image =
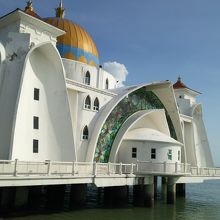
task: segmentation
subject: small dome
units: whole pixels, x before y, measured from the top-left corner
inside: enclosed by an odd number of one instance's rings
[[[45,18],[44,21],[60,29],[65,30],[66,34],[57,38],[57,47],[60,53],[61,57],[69,59],[78,61],[95,66],[99,66],[99,56],[98,51],[94,42],[91,37],[87,32],[85,32],[87,31],[77,24],[67,19],[65,19],[61,17],[55,17],[51,18]]]

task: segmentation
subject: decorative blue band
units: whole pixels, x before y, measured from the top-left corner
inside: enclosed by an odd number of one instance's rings
[[[84,57],[86,58],[88,64],[93,61],[98,67],[99,63],[99,59],[97,57],[90,53],[85,51],[82,49],[69,46],[57,43],[57,45],[56,45],[59,52],[62,58],[63,56],[64,58],[65,54],[67,54],[72,53],[75,58],[78,59],[83,56]]]

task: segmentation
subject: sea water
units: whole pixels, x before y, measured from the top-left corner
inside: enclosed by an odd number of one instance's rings
[[[201,184],[186,184],[186,198],[177,198],[176,204],[172,205],[165,204],[167,203],[159,198],[155,202],[154,208],[136,207],[133,206],[130,198],[128,203],[121,206],[110,207],[106,208],[99,200],[100,199],[91,192],[89,194],[88,200],[86,208],[71,210],[66,207],[64,210],[55,211],[51,212],[43,211],[43,213],[41,209],[37,212],[31,214],[27,212],[19,213],[20,217],[7,217],[8,219],[15,220],[84,220],[220,220],[220,180],[214,181],[207,181]],[[13,216],[16,216],[16,213],[13,213]]]

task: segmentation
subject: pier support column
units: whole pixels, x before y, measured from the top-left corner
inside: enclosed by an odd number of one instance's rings
[[[128,201],[128,186],[116,186],[114,187],[105,187],[104,190],[104,200],[105,204],[109,205],[116,204],[120,204],[124,203]]]
[[[16,188],[14,187],[5,187],[1,188],[0,206],[1,210],[8,210],[14,208],[14,204],[15,198]]]
[[[176,184],[176,192],[177,196],[182,197],[184,197],[185,199],[186,193],[186,184],[182,183],[178,184]]]
[[[154,199],[157,199],[157,193],[158,181],[158,177],[156,176],[154,176]]]
[[[167,196],[167,188],[168,178],[166,177],[162,177],[161,182],[161,198],[164,200],[166,200]]]
[[[144,185],[144,205],[147,207],[153,207],[154,205],[154,185],[153,183],[151,184]]]
[[[73,207],[77,207],[84,206],[86,202],[87,190],[87,184],[73,184],[72,186],[71,184],[70,200],[70,206]]]
[[[31,186],[30,188],[29,186],[28,202],[28,204],[29,208],[34,209],[37,207],[39,207],[41,202],[42,194],[42,186]]]
[[[46,193],[47,201],[47,208],[52,209],[62,209],[64,204],[65,189],[66,185],[49,185],[51,186],[47,186],[47,195]]]
[[[16,189],[14,203],[15,208],[17,208],[26,207],[28,204],[28,197],[29,191],[28,187],[24,186],[20,186],[22,187],[16,187]]]
[[[174,204],[176,200],[176,185],[175,178],[170,177],[168,178],[167,189],[167,203],[170,204]]]
[[[137,185],[134,185],[133,188],[133,201],[134,205],[138,206],[139,205],[143,205],[147,207],[153,207],[154,205],[154,188],[155,190],[154,181],[154,177],[146,177],[144,178],[140,178],[140,181],[137,181],[141,184]]]

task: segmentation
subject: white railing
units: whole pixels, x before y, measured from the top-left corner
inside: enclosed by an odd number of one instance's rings
[[[220,168],[204,168],[192,167],[188,164],[178,163],[156,163],[143,161],[139,161],[135,164],[111,163],[82,162],[69,162],[49,161],[39,162],[21,161],[16,159],[15,161],[9,160],[0,161],[0,179],[5,176],[45,176],[56,176],[63,177],[61,176],[86,177],[91,177],[104,176],[108,177],[115,175],[126,175],[130,174],[135,175],[145,175],[149,174],[158,175],[170,175],[189,176],[220,177]]]
[[[190,174],[190,166],[189,164],[179,163],[168,163],[166,162],[162,163],[158,163],[143,161],[138,161],[138,168],[137,172],[139,173],[154,174],[160,174],[179,175],[183,175]]]
[[[220,168],[214,168],[198,167],[191,167],[191,175],[194,176],[220,176]]]

